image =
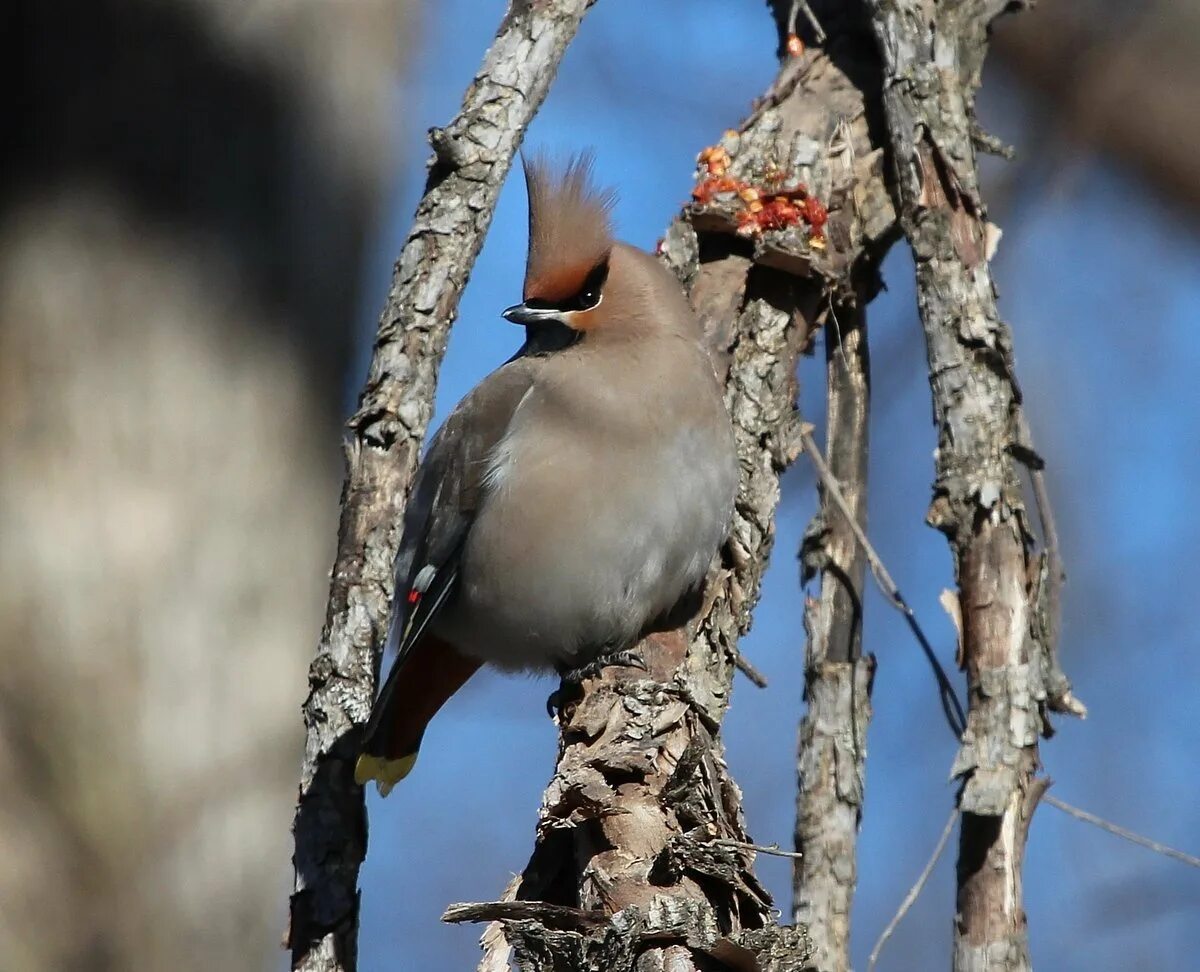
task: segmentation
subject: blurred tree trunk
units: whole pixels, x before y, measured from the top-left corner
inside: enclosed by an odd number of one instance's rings
[[[1032,17],[1007,18],[998,25],[994,44],[1000,63],[1033,93],[1040,144],[1037,153],[1022,152],[1022,192],[1027,192],[1028,167],[1047,173],[1062,168],[1063,156],[1095,149],[1130,166],[1176,211],[1181,205],[1200,210],[1200,127],[1189,123],[1200,101],[1200,60],[1195,55],[1200,36],[1200,7],[1190,3],[1155,2],[1130,4],[1109,0],[1043,0]]]
[[[19,110],[12,113],[0,182],[0,519],[4,555],[0,565],[0,769],[8,783],[0,797],[0,953],[14,970],[266,968],[277,948],[286,884],[286,826],[299,750],[294,717],[329,557],[338,472],[335,446],[356,333],[356,292],[390,167],[390,119],[407,5],[375,0],[353,4],[133,0],[46,5],[20,0],[0,14],[17,57]]]

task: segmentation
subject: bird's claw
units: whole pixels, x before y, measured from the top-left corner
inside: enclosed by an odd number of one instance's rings
[[[574,668],[560,670],[561,684],[548,697],[546,703],[547,712],[552,720],[557,720],[559,714],[570,704],[578,700],[583,682],[599,675],[604,668],[612,666],[630,667],[645,671],[649,671],[645,661],[638,653],[628,649],[602,654],[585,664]]]

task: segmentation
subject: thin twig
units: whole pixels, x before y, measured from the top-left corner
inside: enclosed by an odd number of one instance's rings
[[[721,838],[711,841],[711,843],[733,847],[740,849],[749,850],[769,855],[797,860],[804,856],[798,852],[783,850],[778,844],[762,845],[725,838]]]
[[[904,899],[895,915],[885,928],[873,948],[868,960],[868,972],[873,972],[882,949],[919,896],[932,873],[949,839],[960,812],[956,805],[952,811],[941,834],[932,854],[917,880]]]
[[[1069,815],[1137,845],[1196,868],[1200,868],[1200,858],[1153,840],[1072,805],[1066,803],[1052,796],[1045,795],[1043,801]]]
[[[752,684],[761,689],[767,688],[769,684],[767,678],[738,650],[735,659],[735,664],[738,670],[742,672]]]
[[[827,38],[826,34],[807,0],[791,0],[791,4],[788,21],[788,34],[797,34],[798,15],[802,11],[812,30],[815,41],[819,45],[823,45]]]
[[[804,450],[810,457],[824,486],[847,521],[854,536],[865,551],[872,575],[887,599],[904,616],[933,670],[945,718],[956,738],[960,738],[966,726],[966,716],[955,690],[914,613],[902,595],[883,562],[852,514],[838,483],[832,474],[811,434],[812,426],[801,419],[800,436]]]

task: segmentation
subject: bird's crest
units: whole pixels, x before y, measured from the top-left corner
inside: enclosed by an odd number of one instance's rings
[[[529,246],[524,291],[525,299],[535,298],[553,303],[575,295],[593,270],[606,260],[613,244],[610,211],[615,202],[615,192],[610,189],[597,189],[592,182],[593,156],[588,151],[569,158],[565,165],[557,164],[541,153],[523,159],[529,202]]]

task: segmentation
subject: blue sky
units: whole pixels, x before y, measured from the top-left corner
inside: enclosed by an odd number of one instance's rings
[[[1049,471],[1070,578],[1065,599],[1063,662],[1092,713],[1085,724],[1064,723],[1042,753],[1057,796],[1193,852],[1200,849],[1195,759],[1200,746],[1195,688],[1200,682],[1200,637],[1193,616],[1200,530],[1190,490],[1200,479],[1200,333],[1200,247],[1190,213],[1174,213],[1103,161],[1084,158],[1003,194],[991,215],[1005,230],[996,267],[1003,313],[1012,325],[1031,422]],[[552,682],[486,674],[457,696],[430,726],[416,772],[385,801],[370,797],[371,848],[363,873],[362,967],[366,970],[474,968],[479,928],[441,926],[440,913],[452,901],[494,899],[528,858],[540,794],[552,770],[556,739],[543,707]],[[610,0],[594,7],[525,143],[562,151],[594,147],[599,180],[620,187],[616,224],[623,239],[650,248],[688,193],[694,154],[739,119],[773,75],[771,23],[761,3],[647,4]],[[1049,969],[1190,969],[1200,946],[1200,875],[1042,807],[1031,835],[1025,888],[1035,962]],[[878,657],[854,926],[856,968],[920,870],[943,825],[954,795],[946,777],[955,747],[941,719],[928,669],[898,615],[873,591],[866,602],[865,647]],[[870,534],[948,665],[955,635],[936,598],[953,581],[945,542],[924,524],[935,441],[908,255],[898,246],[884,267],[888,289],[871,308],[875,406],[872,428]],[[739,679],[725,731],[730,768],[743,789],[750,830],[757,841],[791,844],[803,642],[795,550],[816,501],[811,473],[802,463],[786,475],[775,555],[744,651],[772,682],[764,692]],[[364,334],[373,324],[423,180],[423,131],[452,117],[499,20],[503,3],[453,0],[426,14],[409,79],[397,95],[405,160],[363,289]],[[525,246],[525,196],[518,176],[505,187],[489,238],[465,294],[439,386],[437,422],[472,385],[514,351],[520,337],[497,313],[519,297]],[[884,953],[881,970],[946,967],[953,911],[953,845],[925,892]],[[1041,135],[1020,95],[994,71],[980,103],[984,125],[1035,158]],[[823,393],[819,356],[801,367],[804,413],[820,424]],[[786,913],[790,906],[789,862],[763,856],[758,871]]]

